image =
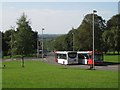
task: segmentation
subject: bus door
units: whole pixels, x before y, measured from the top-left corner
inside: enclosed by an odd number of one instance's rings
[[[89,55],[87,54],[78,54],[78,63],[81,64],[87,64],[89,57]]]
[[[78,64],[83,64],[83,62],[84,56],[82,54],[78,54]]]

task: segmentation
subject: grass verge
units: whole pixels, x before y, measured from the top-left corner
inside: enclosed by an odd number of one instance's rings
[[[50,65],[46,63],[38,61],[25,61],[25,68],[22,68],[21,66],[21,62],[19,61],[14,61],[10,62],[3,62],[3,66],[5,63],[6,67],[1,71],[3,72],[2,75],[3,80],[2,82],[3,88],[118,88],[118,72],[109,71],[93,70],[85,70],[78,68],[70,68],[62,66]]]
[[[104,61],[109,62],[117,62],[115,63],[120,62],[119,59],[120,59],[120,55],[104,55]]]

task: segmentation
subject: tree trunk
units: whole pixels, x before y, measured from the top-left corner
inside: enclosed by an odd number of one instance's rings
[[[119,52],[118,50],[118,54],[119,56]]]
[[[105,51],[105,56],[107,53],[107,51]]]

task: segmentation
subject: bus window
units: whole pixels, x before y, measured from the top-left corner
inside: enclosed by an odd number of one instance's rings
[[[82,54],[78,54],[78,58],[80,59],[84,59],[84,56]]]
[[[85,59],[89,59],[89,55],[88,54],[84,54],[84,57]]]
[[[94,59],[95,57],[95,61],[99,61],[103,60],[102,57],[102,55],[98,54],[96,55],[95,55]]]
[[[87,54],[78,54],[78,58],[81,59],[89,59],[89,55]]]
[[[57,58],[60,59],[60,54],[57,54]]]
[[[67,59],[67,58],[66,54],[57,54],[57,58],[60,59]]]

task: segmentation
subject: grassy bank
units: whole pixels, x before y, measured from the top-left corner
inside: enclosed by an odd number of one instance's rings
[[[119,59],[120,59],[120,55],[104,55],[104,61],[109,62],[120,62]]]
[[[3,80],[3,88],[117,88],[118,86],[118,72],[109,71],[105,71],[93,70],[94,71],[79,69],[81,68],[67,68],[63,66],[50,65],[46,63],[38,61],[25,61],[25,68],[22,68],[21,65],[20,61],[13,61],[11,62],[3,62],[6,66],[3,70],[3,76],[2,74]]]

